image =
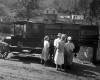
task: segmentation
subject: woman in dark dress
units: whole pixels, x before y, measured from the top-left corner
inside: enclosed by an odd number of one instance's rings
[[[68,68],[70,68],[72,64],[74,54],[73,51],[75,47],[71,40],[73,39],[69,36],[67,39],[67,42],[65,43],[64,52],[64,64],[65,70]]]

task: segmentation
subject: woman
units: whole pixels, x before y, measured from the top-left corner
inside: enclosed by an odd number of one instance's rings
[[[49,58],[49,49],[50,45],[49,40],[49,36],[45,36],[44,39],[44,44],[41,57],[41,64],[42,62],[42,65],[44,60],[44,65],[46,65],[46,63]]]
[[[67,42],[65,44],[64,51],[65,49],[64,56],[64,63],[65,69],[66,71],[66,67],[70,69],[71,65],[72,65],[73,57],[74,53],[73,55],[73,51],[75,47],[73,43],[71,42],[72,38],[70,36],[67,38]]]
[[[64,50],[65,40],[65,36],[66,35],[62,34],[61,39],[58,43],[57,46],[57,48],[54,60],[56,65],[56,69],[59,70],[63,69],[62,68],[62,64],[64,64]]]

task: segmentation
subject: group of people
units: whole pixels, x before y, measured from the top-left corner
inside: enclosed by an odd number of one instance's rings
[[[58,33],[57,37],[58,36],[54,41],[54,45],[53,43],[54,49],[54,55],[53,53],[54,57],[53,60],[54,58],[54,62],[56,65],[56,70],[62,70],[62,65],[64,65],[64,69],[67,70],[65,69],[70,69],[70,68],[72,64],[73,56],[73,54],[74,56],[73,51],[75,47],[72,41],[72,37],[70,36],[65,35],[67,34]],[[44,44],[41,56],[41,64],[42,62],[45,66],[46,64],[46,63],[50,56],[49,54],[50,48],[49,36],[45,36],[44,39]]]

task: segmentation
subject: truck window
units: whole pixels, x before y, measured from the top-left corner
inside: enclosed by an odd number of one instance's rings
[[[21,35],[19,36],[23,35],[23,26],[21,25],[16,25],[15,28],[15,35]]]

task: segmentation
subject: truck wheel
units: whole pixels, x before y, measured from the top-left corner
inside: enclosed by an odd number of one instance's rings
[[[4,53],[2,58],[5,59],[7,58],[9,52],[6,52]]]

